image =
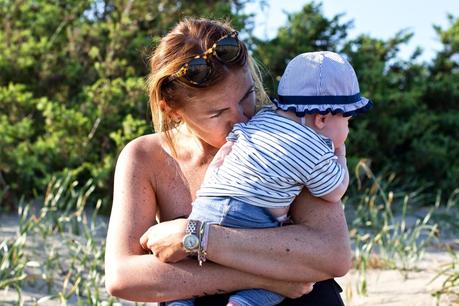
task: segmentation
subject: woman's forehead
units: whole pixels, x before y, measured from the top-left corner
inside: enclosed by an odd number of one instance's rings
[[[227,77],[219,83],[193,97],[193,106],[202,109],[213,109],[240,102],[241,100],[252,87],[254,83],[250,73],[247,69],[239,69],[229,73]]]

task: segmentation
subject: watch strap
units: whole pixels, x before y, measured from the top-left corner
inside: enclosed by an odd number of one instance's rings
[[[195,220],[190,220],[190,218],[187,222],[187,224],[185,232],[187,234],[191,234],[199,237],[200,230],[201,226],[201,221]]]

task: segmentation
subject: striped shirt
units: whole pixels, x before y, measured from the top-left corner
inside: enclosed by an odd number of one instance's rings
[[[289,206],[305,185],[316,198],[331,192],[343,181],[345,171],[338,163],[330,140],[318,134],[310,128],[277,114],[271,108],[263,108],[249,122],[236,124],[227,139],[234,142],[231,152],[226,156],[223,163],[219,168],[209,169],[206,174],[203,184],[197,193],[197,197],[214,196],[228,196],[253,205],[270,208]]]

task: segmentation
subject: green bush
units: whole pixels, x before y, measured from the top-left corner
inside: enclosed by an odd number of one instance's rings
[[[242,11],[245,3],[220,1],[214,3],[178,1],[99,1],[93,0],[60,2],[27,0],[15,1],[0,1],[0,187],[3,202],[23,197],[29,198],[44,195],[46,183],[53,177],[70,174],[83,182],[93,179],[98,197],[104,198],[105,210],[110,202],[113,172],[118,154],[128,141],[141,135],[152,132],[145,86],[148,54],[163,35],[183,16],[200,14],[217,18],[233,17],[233,24],[239,28],[251,28]]]
[[[254,56],[264,67],[267,88],[272,94],[276,91],[278,79],[290,59],[302,52],[327,49],[344,53],[353,65],[360,80],[361,92],[375,102],[374,110],[352,121],[348,150],[351,167],[363,158],[371,161],[373,170],[378,173],[396,172],[401,181],[444,190],[447,195],[457,186],[459,169],[458,119],[459,81],[458,37],[459,20],[452,17],[448,28],[435,27],[444,47],[429,64],[418,62],[420,50],[416,50],[410,59],[402,60],[399,56],[400,47],[409,42],[413,34],[401,31],[386,41],[363,35],[352,40],[347,39],[347,33],[352,24],[341,15],[328,18],[323,15],[321,4],[309,3],[299,12],[291,14],[272,40],[255,39],[251,34],[254,25],[250,15],[244,14],[244,7],[252,1],[124,1],[38,1],[32,0],[0,1],[0,187],[3,202],[16,198],[41,196],[50,177],[70,173],[82,182],[94,179],[97,196],[105,199],[104,211],[110,202],[113,171],[118,153],[127,142],[136,137],[152,132],[145,86],[148,56],[159,40],[182,16],[201,16],[230,19],[247,42]]]

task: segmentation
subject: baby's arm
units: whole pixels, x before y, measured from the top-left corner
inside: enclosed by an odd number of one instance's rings
[[[346,149],[344,144],[340,147],[335,149],[335,156],[337,156],[337,162],[342,168],[344,172],[344,177],[341,183],[338,185],[330,192],[320,197],[321,198],[327,201],[334,203],[339,201],[345,193],[348,187],[349,183],[349,174],[347,166],[346,153]]]

